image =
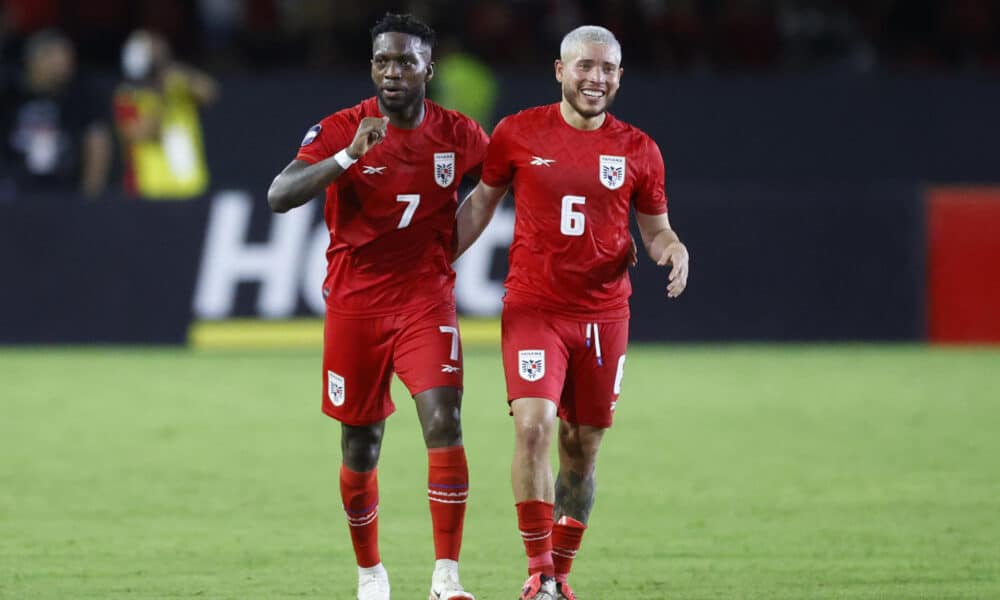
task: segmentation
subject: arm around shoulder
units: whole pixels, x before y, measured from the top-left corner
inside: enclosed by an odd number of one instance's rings
[[[507,187],[494,187],[480,181],[459,207],[457,215],[457,245],[454,259],[459,258],[478,238],[491,220],[497,207],[507,191]]]

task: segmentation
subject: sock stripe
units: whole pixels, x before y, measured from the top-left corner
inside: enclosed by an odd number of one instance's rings
[[[430,495],[442,497],[468,497],[468,491],[456,492],[443,492],[428,488],[428,494]]]
[[[356,528],[367,526],[373,522],[377,519],[377,513],[373,513],[370,518],[362,521],[357,522],[349,521],[349,526]]]
[[[369,524],[375,520],[378,516],[377,505],[376,509],[364,515],[357,517],[347,517],[348,523],[351,527],[361,527]]]
[[[430,487],[445,489],[468,489],[468,484],[444,484],[433,482],[428,482]]]
[[[346,506],[343,507],[345,512],[349,517],[354,516],[363,516],[369,513],[374,510],[377,511],[378,505],[378,499],[376,499],[374,503],[367,507],[362,509],[357,510],[353,510]]]

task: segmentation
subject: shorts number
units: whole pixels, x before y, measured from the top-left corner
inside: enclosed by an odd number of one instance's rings
[[[584,213],[575,211],[573,209],[575,205],[584,205],[586,201],[584,196],[567,195],[562,198],[561,220],[560,229],[562,234],[569,236],[583,236],[585,225],[585,217]]]
[[[396,198],[396,202],[404,202],[408,204],[404,211],[399,223],[397,229],[401,229],[405,228],[409,225],[416,210],[420,202],[420,194],[399,194]]]
[[[459,333],[457,327],[447,326],[440,326],[438,331],[451,335],[451,343],[450,360],[454,361],[458,359],[459,339]]]

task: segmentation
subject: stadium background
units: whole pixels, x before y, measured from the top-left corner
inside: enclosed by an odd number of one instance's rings
[[[604,23],[622,38],[626,74],[613,112],[649,132],[664,150],[672,220],[693,253],[690,289],[676,302],[663,300],[663,273],[642,260],[633,273],[633,337],[623,410],[602,462],[602,484],[589,553],[581,552],[581,586],[594,599],[626,591],[639,598],[1000,598],[996,519],[1000,446],[989,424],[1000,419],[997,343],[1000,339],[1000,112],[1000,10],[992,1],[751,1],[393,3],[36,1],[4,1],[2,36],[3,77],[14,77],[22,42],[34,30],[59,26],[73,37],[84,71],[111,96],[121,43],[134,27],[164,32],[181,59],[209,70],[221,82],[222,98],[202,113],[212,185],[205,196],[182,202],[136,202],[112,187],[97,201],[66,193],[7,198],[0,202],[0,451],[0,597],[280,597],[349,594],[352,574],[335,497],[336,434],[318,414],[319,290],[324,242],[317,205],[274,218],[266,208],[266,188],[312,122],[369,95],[366,28],[385,10],[411,10],[431,20],[450,52],[462,51],[487,67],[497,83],[493,118],[558,98],[550,66],[561,33],[580,22]],[[507,204],[481,242],[457,267],[467,362],[466,432],[480,504],[471,506],[465,573],[486,598],[507,596],[520,579],[520,565],[504,473],[510,439],[503,416],[496,325],[512,207]],[[418,471],[405,458],[420,455],[413,414],[396,387],[400,407],[385,449],[387,552],[399,594],[423,592],[424,564],[407,549],[427,547]],[[637,498],[652,515],[630,513]]]

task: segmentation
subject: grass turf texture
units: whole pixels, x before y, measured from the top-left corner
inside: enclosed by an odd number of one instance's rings
[[[788,598],[1000,598],[1000,359],[1000,351],[910,347],[646,347],[631,348],[616,424],[600,456],[598,501],[572,579],[582,598]],[[318,351],[212,352],[132,349],[0,350],[0,598],[354,598],[355,570],[337,488],[339,428],[317,410],[322,382]],[[480,600],[513,599],[524,576],[525,561],[516,529],[508,476],[511,439],[497,349],[466,348],[465,433],[473,477],[462,569],[463,580]],[[425,458],[412,405],[399,383],[393,388],[400,411],[389,421],[380,470],[382,551],[397,599],[425,599],[432,558],[425,488]]]

